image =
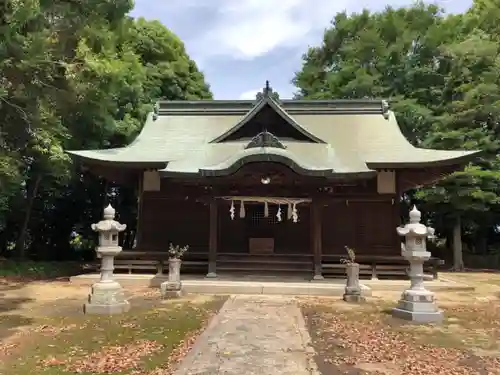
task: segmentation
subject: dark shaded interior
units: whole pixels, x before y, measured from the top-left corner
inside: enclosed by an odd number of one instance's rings
[[[272,108],[269,104],[265,104],[259,112],[254,115],[251,119],[240,128],[233,133],[227,136],[223,141],[232,141],[250,139],[262,132],[266,131],[271,133],[275,136],[282,140],[290,140],[308,142],[315,142],[293,126],[284,118]]]

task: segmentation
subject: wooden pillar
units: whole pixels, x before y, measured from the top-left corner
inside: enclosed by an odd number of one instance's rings
[[[211,200],[209,204],[209,244],[208,267],[208,272],[206,276],[208,278],[214,278],[217,276],[216,271],[216,264],[218,241],[218,208],[216,200]]]
[[[311,211],[310,215],[311,219],[311,244],[313,256],[314,275],[313,278],[315,280],[323,280],[322,271],[322,204],[316,200],[313,199],[311,206]]]
[[[142,241],[142,233],[141,231],[142,227],[141,222],[142,218],[143,198],[143,176],[141,172],[138,177],[137,196],[137,207],[136,228],[135,239],[133,248],[140,248]]]

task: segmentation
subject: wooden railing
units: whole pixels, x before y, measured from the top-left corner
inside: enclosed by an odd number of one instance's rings
[[[407,277],[409,265],[407,260],[400,256],[381,256],[359,255],[355,259],[360,265],[360,276],[366,277],[377,278],[380,276],[384,278],[401,277]],[[323,255],[322,260],[322,267],[325,275],[337,276],[345,273],[345,267],[340,263],[342,258],[345,258],[345,255],[336,255]],[[443,265],[444,261],[438,258],[430,258],[424,265],[424,272],[432,276],[433,279],[438,279],[438,272],[439,266]]]
[[[164,272],[168,272],[168,252],[164,251],[122,251],[116,258],[114,262],[115,270],[126,270],[131,275],[135,271],[156,271],[156,274],[163,274]],[[182,269],[184,272],[189,271],[189,272],[200,271],[206,272],[208,265],[208,254],[205,252],[189,252],[184,255],[182,265]],[[98,270],[100,264],[96,262],[94,270]]]
[[[240,271],[245,272],[253,271],[257,273],[261,271],[272,272],[303,273],[312,272],[313,266],[313,254],[260,254],[238,253],[217,253],[217,269],[222,272],[229,271],[236,272]],[[162,274],[168,271],[168,252],[164,251],[122,251],[115,260],[115,270],[126,270],[130,275],[134,271],[150,271]],[[402,256],[377,256],[357,255],[356,262],[360,264],[360,277],[365,278],[384,278],[407,277],[409,264]],[[183,256],[182,272],[206,273],[208,269],[208,252],[201,252],[189,251]],[[336,254],[322,254],[322,268],[324,277],[345,277],[345,266],[340,262],[346,255]],[[431,275],[433,279],[438,279],[438,267],[444,263],[441,259],[432,258],[424,264],[424,272]],[[96,261],[94,269],[98,269],[99,265]]]

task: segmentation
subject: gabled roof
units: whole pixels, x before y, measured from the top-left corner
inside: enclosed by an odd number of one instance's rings
[[[120,167],[161,169],[163,174],[207,175],[213,171],[231,171],[238,165],[259,156],[261,161],[279,158],[279,162],[292,165],[300,173],[314,174],[321,170],[324,175],[347,174],[368,176],[374,169],[417,168],[463,164],[478,156],[479,151],[450,151],[417,148],[410,144],[401,132],[394,115],[389,109],[387,103],[381,100],[329,100],[325,101],[285,100],[276,101],[269,95],[264,95],[256,101],[169,101],[159,102],[154,113],[149,115],[141,132],[135,140],[126,147],[106,150],[67,151],[87,164],[115,165]],[[286,139],[276,139],[285,148],[264,146],[248,147],[250,139],[219,142],[240,127],[244,126],[262,105],[269,105],[286,120],[287,124],[307,135],[311,142],[302,142]]]
[[[244,116],[230,129],[211,141],[211,143],[217,143],[223,141],[242,128],[247,124],[261,111],[267,106],[271,107],[279,116],[285,120],[287,124],[296,130],[307,138],[312,142],[317,143],[326,143],[307,130],[294,120],[294,118],[287,113],[272,96],[272,90],[269,85],[269,81],[266,81],[266,86],[263,91],[263,93],[257,96],[258,101],[252,109]]]

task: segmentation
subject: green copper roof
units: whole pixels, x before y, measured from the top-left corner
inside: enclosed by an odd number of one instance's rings
[[[114,164],[126,167],[158,168],[165,175],[177,174],[216,175],[230,173],[246,162],[259,160],[278,161],[288,165],[299,173],[314,175],[370,175],[375,168],[420,168],[435,165],[451,165],[465,162],[477,155],[478,151],[447,151],[416,148],[410,144],[401,132],[394,115],[388,108],[386,102],[379,100],[298,101],[288,100],[277,102],[268,95],[262,95],[258,101],[186,101],[160,102],[154,113],[150,114],[139,136],[127,147],[103,150],[67,151],[89,164]],[[225,137],[245,125],[264,104],[269,104],[286,122],[286,126],[292,126],[308,137],[310,142],[278,139],[284,147],[254,147],[245,149],[250,140],[224,141]]]
[[[187,158],[169,162],[167,166],[160,171],[165,177],[179,173],[196,174],[200,173],[206,176],[217,176],[226,175],[234,172],[246,163],[258,161],[280,162],[289,166],[298,173],[307,175],[320,176],[342,177],[350,173],[360,175],[366,174],[366,178],[373,173],[362,160],[356,158],[355,155],[341,154],[337,152],[328,144],[315,144],[300,142],[283,142],[286,149],[272,147],[246,148],[248,142],[229,142],[218,144],[209,144],[193,153]]]

